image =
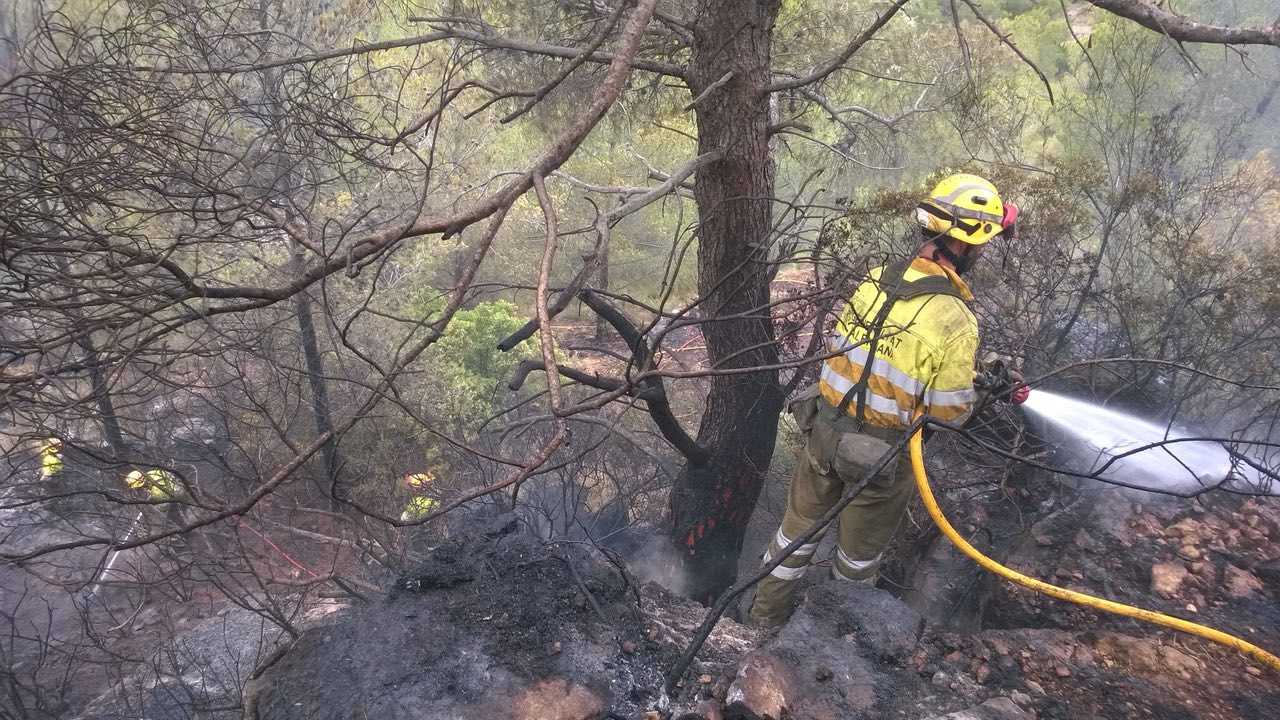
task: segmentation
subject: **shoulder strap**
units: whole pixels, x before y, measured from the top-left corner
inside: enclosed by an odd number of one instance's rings
[[[856,395],[857,403],[855,408],[856,426],[860,432],[865,424],[866,395],[872,366],[875,359],[879,340],[882,334],[885,321],[894,304],[901,299],[911,299],[927,295],[949,295],[963,300],[963,296],[947,276],[928,276],[912,281],[905,281],[905,275],[915,258],[908,258],[886,266],[880,277],[881,288],[887,288],[885,299],[873,322],[872,334],[868,346],[867,359],[858,380],[845,394],[837,407],[838,416],[844,416]]]
[[[946,295],[962,299],[964,298],[948,276],[931,275],[904,283],[898,295],[898,299],[910,299],[926,295]]]
[[[898,298],[898,294],[905,280],[905,273],[911,262],[910,259],[886,266],[878,280],[886,296],[873,322],[871,337],[868,348],[868,361],[864,363],[862,372],[857,382],[845,393],[837,407],[838,416],[844,416],[855,396],[857,397],[856,414],[857,429],[861,430],[865,422],[866,391],[872,365],[887,316]]]

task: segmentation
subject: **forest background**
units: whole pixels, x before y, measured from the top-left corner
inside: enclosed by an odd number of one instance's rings
[[[1017,240],[996,245],[973,280],[985,348],[1022,359],[1028,377],[1237,441],[1275,441],[1280,198],[1276,169],[1280,72],[1274,1],[1177,2],[1176,12],[1214,26],[1207,31],[1113,11],[1142,3],[1031,1],[535,2],[191,1],[41,3],[24,0],[0,11],[0,367],[6,478],[5,588],[56,588],[80,614],[111,626],[150,598],[226,597],[291,633],[316,593],[367,592],[414,561],[414,541],[461,528],[485,506],[516,507],[543,536],[666,544],[667,581],[705,601],[733,583],[761,489],[783,484],[796,436],[780,415],[785,398],[814,378],[824,329],[865,270],[912,248],[910,209],[941,174],[965,170],[985,175],[1023,208]],[[130,469],[158,467],[181,479],[181,502],[157,504],[123,485]],[[431,473],[431,514],[403,520],[406,473]],[[120,550],[147,559],[104,579],[114,595],[102,610],[80,601]],[[9,674],[33,694],[73,660],[34,668],[11,648]],[[948,480],[1003,487],[1019,466],[989,458]],[[57,486],[39,478],[39,447],[49,436],[64,439],[66,468]],[[106,652],[49,621],[26,642]],[[1272,467],[1266,447],[1249,445],[1254,461]]]

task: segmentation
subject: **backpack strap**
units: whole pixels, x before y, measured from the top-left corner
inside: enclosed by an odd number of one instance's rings
[[[865,425],[866,394],[869,386],[869,378],[886,319],[895,303],[901,299],[911,299],[927,295],[947,295],[963,300],[964,298],[948,276],[928,276],[912,281],[905,280],[905,275],[915,258],[908,258],[886,266],[880,277],[881,288],[887,287],[885,299],[873,322],[871,337],[868,348],[868,357],[858,380],[844,395],[837,407],[837,417],[844,417],[856,396],[855,416],[856,428],[860,433]]]

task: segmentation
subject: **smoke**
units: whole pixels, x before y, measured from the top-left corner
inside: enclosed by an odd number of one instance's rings
[[[653,532],[632,556],[626,558],[628,567],[640,582],[654,582],[671,592],[687,598],[689,590],[689,580],[680,560],[670,542],[669,538],[658,532]]]

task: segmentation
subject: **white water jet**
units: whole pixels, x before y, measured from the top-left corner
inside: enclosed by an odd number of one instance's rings
[[[1190,496],[1219,487],[1248,493],[1278,494],[1264,476],[1247,464],[1236,462],[1223,444],[1214,441],[1187,439],[1204,436],[1179,427],[1156,423],[1085,401],[1034,389],[1022,408],[1045,427],[1047,440],[1062,445],[1071,457],[1069,469],[1111,483],[1148,491]]]

